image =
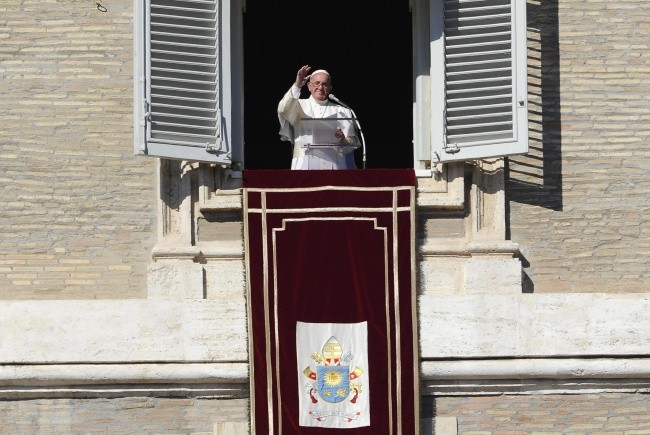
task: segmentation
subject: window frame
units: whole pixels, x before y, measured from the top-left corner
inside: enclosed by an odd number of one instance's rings
[[[430,176],[439,171],[438,163],[470,160],[524,153],[528,152],[526,20],[525,0],[510,0],[513,13],[513,70],[516,107],[513,126],[515,140],[462,148],[460,152],[449,152],[445,148],[445,81],[443,5],[444,0],[411,0],[413,19],[413,140],[414,168],[419,176]],[[149,43],[148,30],[148,14],[152,0],[137,0],[134,4],[134,149],[136,154],[183,160],[221,164],[230,166],[235,170],[240,170],[244,164],[243,15],[246,0],[217,1],[221,6],[220,27],[220,56],[221,60],[219,97],[222,120],[222,137],[229,151],[227,158],[218,157],[200,148],[156,143],[147,140],[147,86],[149,62],[147,48]],[[471,0],[456,0],[464,3]]]

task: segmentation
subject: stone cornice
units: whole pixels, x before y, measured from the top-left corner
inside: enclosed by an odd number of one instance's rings
[[[248,364],[244,362],[223,362],[219,363],[185,363],[73,364],[22,364],[0,365],[0,398],[115,397],[146,396],[244,398],[249,396]],[[423,395],[533,394],[549,394],[611,392],[650,392],[650,358],[616,357],[612,358],[555,358],[440,361],[421,361],[421,391]]]

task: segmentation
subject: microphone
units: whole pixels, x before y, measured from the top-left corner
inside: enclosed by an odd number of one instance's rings
[[[329,94],[329,99],[342,106],[351,110],[351,109],[348,105],[344,103],[338,98],[333,94]]]
[[[359,122],[357,117],[355,113],[351,107],[343,102],[333,94],[328,94],[329,99],[342,106],[348,109],[352,114],[355,122],[360,134],[361,138],[362,149],[363,157],[362,155],[363,169],[367,168],[366,167],[366,148],[364,136]]]

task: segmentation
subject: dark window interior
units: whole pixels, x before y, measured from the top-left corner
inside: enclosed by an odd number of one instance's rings
[[[245,164],[246,169],[261,169],[290,168],[291,154],[291,143],[279,141],[276,105],[293,82],[300,65],[309,64],[313,69],[326,69],[331,73],[333,80],[333,94],[352,107],[360,121],[367,148],[367,168],[407,168],[413,166],[412,138],[412,61],[411,16],[407,0],[332,0],[325,2],[309,2],[293,0],[248,0],[244,16]],[[357,151],[356,159],[358,168],[362,167],[361,152]],[[305,86],[302,97],[308,97],[308,92]]]

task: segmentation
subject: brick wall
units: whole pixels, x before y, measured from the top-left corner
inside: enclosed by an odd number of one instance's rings
[[[422,418],[452,416],[458,419],[458,434],[477,435],[500,434],[504,435],[580,433],[621,434],[633,434],[650,433],[650,394],[607,393],[603,394],[561,395],[507,395],[497,396],[424,398]],[[43,399],[12,401],[0,401],[0,433],[134,433],[143,434],[166,433],[212,433],[213,423],[221,421],[248,421],[248,403],[247,399],[227,400],[216,400],[192,398],[121,398],[117,399]]]
[[[434,399],[429,398],[424,400],[423,417],[440,416],[452,416],[457,418],[459,434],[486,435],[490,434],[513,435],[536,434],[557,435],[565,433],[600,434],[650,434],[650,394],[632,394],[608,393],[610,394],[498,396],[470,397],[442,397]]]
[[[248,417],[248,399],[218,400],[186,398],[121,398],[119,399],[47,399],[12,401],[0,401],[0,433],[9,434],[52,434],[75,433],[140,434],[212,434],[215,422],[230,421],[246,422]]]
[[[509,201],[511,239],[520,244],[526,269],[525,291],[544,292],[623,292],[646,291],[650,286],[650,264],[647,260],[650,249],[650,127],[650,20],[650,3],[646,0],[625,0],[614,2],[603,0],[528,0],[530,155],[510,159],[507,194]]]
[[[106,12],[99,11],[92,0],[10,0],[0,4],[0,222],[0,298],[13,299],[144,297],[145,271],[155,239],[155,171],[153,159],[132,156],[132,1],[105,1]],[[531,154],[510,159],[507,189],[510,239],[520,243],[525,270],[524,289],[537,292],[646,291],[650,274],[649,250],[650,166],[650,60],[648,44],[650,3],[645,0],[624,0],[614,3],[604,0],[528,0]]]
[[[132,135],[132,2],[126,0],[102,2],[107,12],[99,12],[94,1],[66,0],[8,0],[0,4],[0,299],[121,298],[146,296],[146,268],[155,239],[155,160],[133,156]]]

